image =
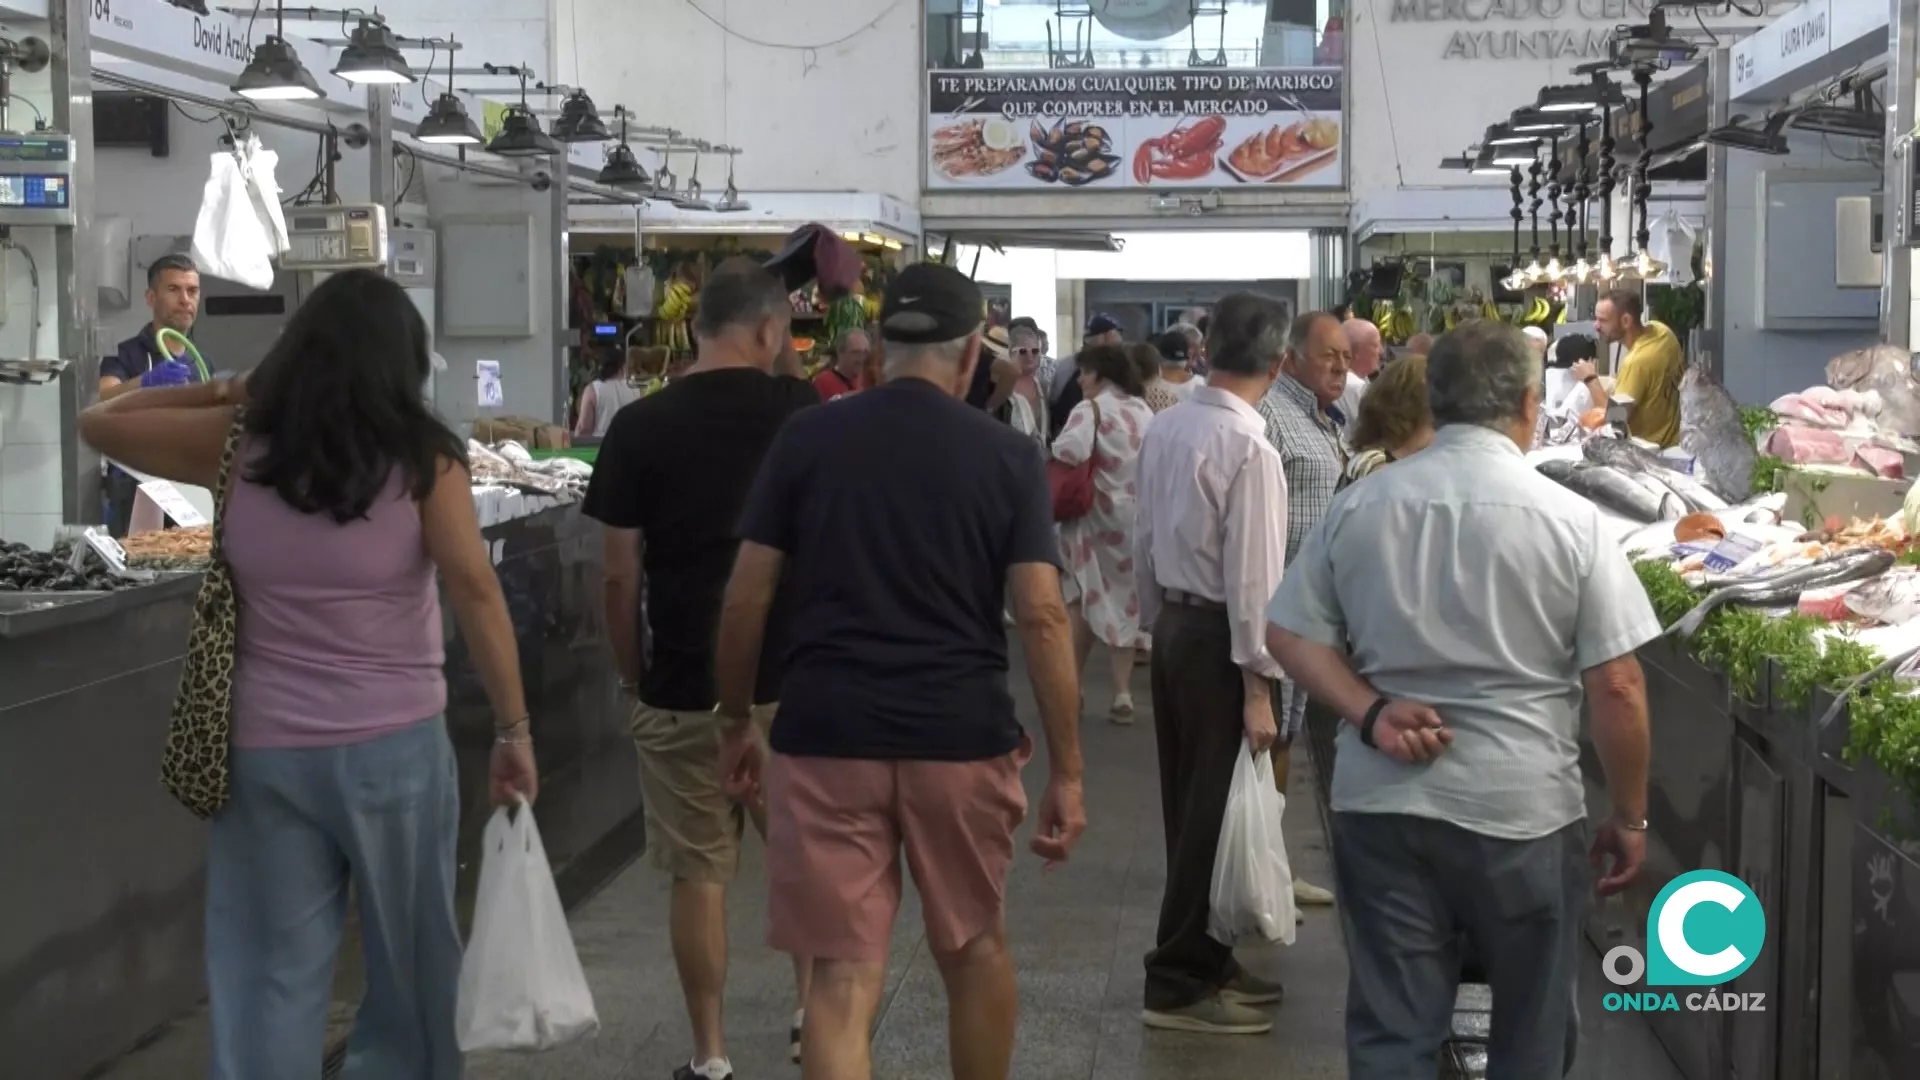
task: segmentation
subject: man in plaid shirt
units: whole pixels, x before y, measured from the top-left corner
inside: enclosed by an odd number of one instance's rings
[[[1285,560],[1290,565],[1308,535],[1324,518],[1344,473],[1346,462],[1344,429],[1350,421],[1336,406],[1345,390],[1352,355],[1350,341],[1338,317],[1327,311],[1305,313],[1293,322],[1279,377],[1257,407],[1266,425],[1266,436],[1280,454],[1287,484],[1288,509]],[[1291,743],[1303,726],[1308,695],[1290,677],[1282,680],[1278,739],[1273,749],[1276,784],[1284,793]],[[1294,886],[1296,903],[1324,905],[1333,903],[1332,892],[1297,879]]]

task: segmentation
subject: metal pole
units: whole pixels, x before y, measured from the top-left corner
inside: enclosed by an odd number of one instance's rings
[[[1728,148],[1708,143],[1705,149],[1707,172],[1704,196],[1703,223],[1707,236],[1706,256],[1705,308],[1697,346],[1709,372],[1723,385],[1727,382],[1725,347],[1727,309],[1725,276],[1728,272]],[[1726,47],[1717,48],[1709,55],[1709,130],[1727,124],[1731,110],[1731,51]]]
[[[571,416],[570,349],[574,339],[567,326],[571,308],[571,284],[570,243],[568,229],[568,184],[564,172],[566,165],[563,157],[552,162],[560,172],[548,191],[552,226],[551,250],[554,266],[552,277],[553,330],[552,349],[554,360],[552,377],[555,389],[552,416],[556,423],[565,423]]]
[[[391,110],[393,87],[372,84],[366,89],[368,125],[370,133],[368,148],[370,170],[369,183],[369,201],[387,207],[389,220],[395,207],[397,191],[394,182],[394,148]]]
[[[52,126],[72,137],[72,181],[69,197],[74,214],[73,226],[54,229],[59,357],[74,361],[62,375],[60,399],[64,519],[71,523],[98,523],[102,520],[100,458],[78,438],[77,416],[95,397],[100,358],[95,321],[98,298],[98,270],[90,238],[94,229],[94,153],[90,43],[91,0],[58,0],[50,7]]]
[[[1885,95],[1886,118],[1884,196],[1890,205],[1882,210],[1891,227],[1885,230],[1883,286],[1881,296],[1881,341],[1907,348],[1911,343],[1911,262],[1913,238],[1920,237],[1920,223],[1911,220],[1915,194],[1912,174],[1914,149],[1907,135],[1915,127],[1916,81],[1916,47],[1920,42],[1920,0],[1888,0],[1891,6],[1889,30],[1889,52],[1891,68]]]

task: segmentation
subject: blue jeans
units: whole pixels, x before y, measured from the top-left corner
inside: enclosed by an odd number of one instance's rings
[[[347,1080],[440,1080],[459,1077],[462,1065],[453,1027],[462,950],[454,913],[455,848],[459,809],[455,761],[442,716],[366,742],[330,748],[232,751],[230,802],[212,822],[209,853],[206,951],[213,1034],[211,1080],[297,1080],[320,1077],[333,970],[351,889],[357,903],[368,987],[357,1014],[342,1075]]]

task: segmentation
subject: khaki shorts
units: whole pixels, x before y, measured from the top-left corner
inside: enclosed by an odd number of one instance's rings
[[[639,776],[650,856],[653,865],[680,880],[728,884],[736,872],[747,812],[725,794],[720,774],[720,758],[725,722],[714,713],[665,710],[639,703],[632,710],[630,725],[639,758]],[[754,706],[753,721],[763,739],[778,704]]]

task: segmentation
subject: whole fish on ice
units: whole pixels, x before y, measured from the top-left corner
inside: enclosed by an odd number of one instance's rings
[[[1642,523],[1664,520],[1677,498],[1669,493],[1665,499],[1658,497],[1619,470],[1605,466],[1558,460],[1541,461],[1536,467],[1537,471],[1588,500]]]
[[[1681,383],[1681,447],[1694,457],[1698,471],[1708,487],[1728,499],[1742,500],[1750,493],[1758,454],[1741,420],[1736,403],[1700,364],[1688,366]]]
[[[1920,573],[1890,573],[1876,580],[1863,584],[1846,595],[1844,599],[1845,606],[1852,614],[1888,625],[1902,625],[1920,618]]]
[[[1722,605],[1775,606],[1797,602],[1802,592],[1878,577],[1892,567],[1896,557],[1883,548],[1859,548],[1831,555],[1791,569],[1757,575],[1748,580],[1715,589],[1664,632],[1686,638],[1697,632],[1707,616]]]
[[[1728,509],[1727,501],[1692,477],[1670,467],[1655,454],[1625,439],[1611,436],[1595,436],[1582,445],[1582,453],[1588,462],[1611,467],[1626,473],[1651,477],[1680,497],[1690,511],[1715,511]]]

